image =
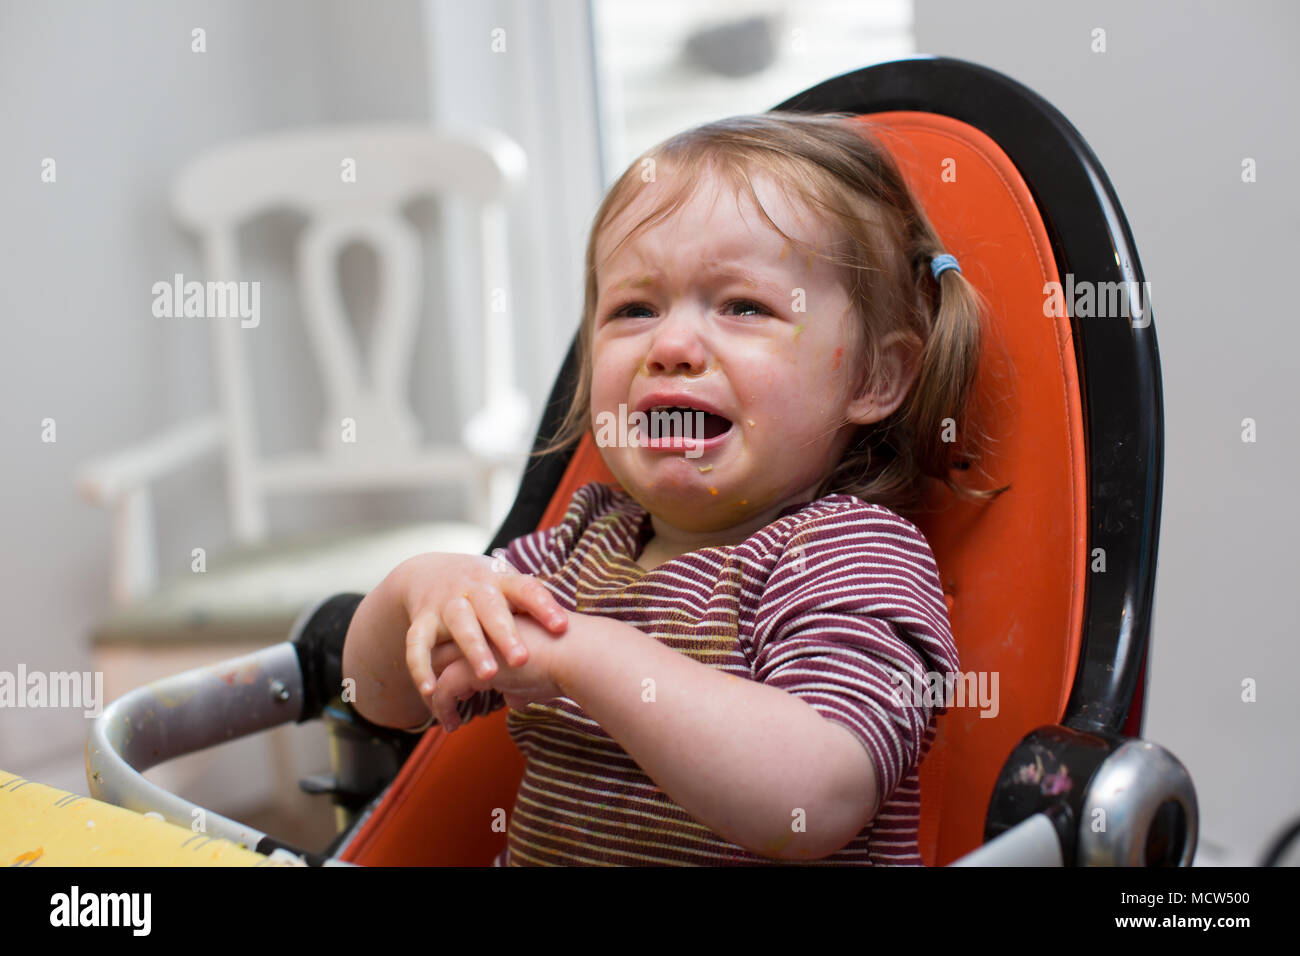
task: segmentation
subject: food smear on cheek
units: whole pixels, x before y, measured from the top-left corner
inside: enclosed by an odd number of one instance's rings
[[[844,350],[843,346],[838,346],[835,350],[831,367],[831,372],[839,369]]]

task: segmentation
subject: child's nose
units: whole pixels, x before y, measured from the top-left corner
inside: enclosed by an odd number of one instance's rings
[[[668,316],[655,327],[650,348],[646,358],[646,366],[649,371],[664,373],[680,372],[689,374],[702,372],[708,364],[708,348],[700,335],[697,324],[682,316]]]

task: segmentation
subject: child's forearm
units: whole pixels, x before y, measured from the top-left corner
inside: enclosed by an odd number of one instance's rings
[[[405,637],[408,625],[402,603],[391,591],[392,579],[388,577],[366,596],[357,607],[347,633],[342,656],[342,677],[355,681],[353,706],[364,718],[382,726],[395,727],[413,727],[427,721],[430,711],[414,685],[405,660]]]
[[[556,684],[617,741],[661,789],[698,820],[732,842],[765,856],[783,859],[820,859],[845,845],[867,822],[875,801],[875,771],[865,748],[845,727],[828,720],[803,701],[778,688],[728,675],[675,651],[628,624],[604,617],[582,616],[584,627],[570,627],[570,641],[557,665]],[[653,679],[653,698],[646,682]]]

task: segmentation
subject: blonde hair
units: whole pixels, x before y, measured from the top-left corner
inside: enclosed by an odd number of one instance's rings
[[[976,438],[967,434],[970,398],[980,357],[984,303],[975,288],[955,269],[932,277],[930,260],[944,252],[936,232],[905,183],[891,155],[865,125],[848,113],[807,114],[774,112],[726,118],[682,132],[641,155],[612,186],[595,215],[586,250],[585,300],[578,344],[578,375],[572,403],[552,438],[532,454],[542,455],[565,450],[591,430],[592,330],[598,296],[596,250],[598,238],[639,193],[646,161],[678,170],[708,170],[722,177],[737,193],[744,187],[770,225],[797,248],[804,245],[783,232],[763,209],[749,178],[755,172],[766,173],[811,210],[818,210],[849,239],[847,256],[806,249],[840,267],[863,334],[858,334],[858,368],[870,370],[859,386],[865,391],[878,385],[881,343],[891,332],[902,331],[920,351],[916,377],[901,405],[882,421],[858,427],[840,460],[818,487],[815,497],[844,492],[900,512],[915,512],[921,504],[927,478],[937,478],[960,497],[988,500],[1007,489],[979,490],[955,484],[950,473],[978,460]],[[638,233],[672,215],[696,190],[703,177],[677,174],[663,201],[624,236],[610,254]]]

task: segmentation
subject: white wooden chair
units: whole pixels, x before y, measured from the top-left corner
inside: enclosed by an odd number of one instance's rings
[[[242,222],[272,210],[293,209],[308,216],[296,248],[300,309],[326,397],[316,452],[272,457],[258,451],[255,395],[247,353],[259,329],[237,319],[209,317],[221,403],[217,412],[85,466],[79,484],[86,497],[111,508],[113,519],[112,610],[93,635],[97,666],[119,693],[168,673],[283,640],[298,614],[314,600],[342,591],[369,591],[402,559],[424,551],[482,552],[512,502],[529,443],[531,418],[526,399],[514,385],[512,332],[508,312],[491,311],[494,290],[508,288],[506,199],[522,180],[526,165],[521,147],[490,129],[444,135],[421,126],[381,125],[297,130],[224,145],[195,159],[176,177],[171,194],[172,211],[202,242],[205,282],[240,280],[237,231]],[[476,233],[456,240],[477,245],[481,265],[483,358],[472,374],[481,375],[486,404],[463,424],[460,445],[425,446],[407,398],[423,286],[419,233],[401,216],[402,205],[424,195],[469,197],[478,211]],[[435,487],[440,483],[462,486],[471,504],[467,520],[419,525],[363,535],[336,534],[285,543],[267,541],[267,503],[275,496],[383,488]],[[159,583],[151,494],[153,482],[207,454],[223,460],[235,552],[208,557],[205,573],[183,572]],[[357,239],[370,244],[378,261],[379,290],[366,370],[346,318],[334,271],[340,250]],[[355,441],[344,439],[343,420],[353,420]],[[347,160],[355,161],[354,182],[345,175]]]

